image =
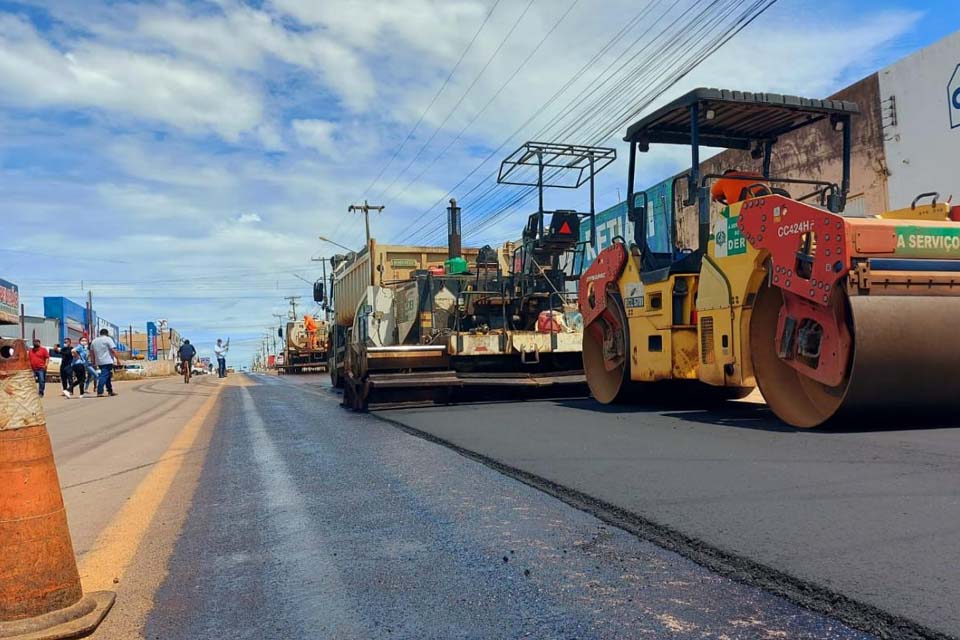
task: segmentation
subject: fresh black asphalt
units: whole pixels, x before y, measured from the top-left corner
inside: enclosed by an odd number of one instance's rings
[[[379,415],[478,456],[505,471],[552,492],[613,522],[621,518],[631,528],[712,567],[836,614],[856,625],[895,637],[960,636],[960,429],[949,425],[861,423],[830,431],[796,431],[778,422],[762,404],[733,403],[705,408],[604,407],[588,399],[565,400],[482,404],[383,411]]]
[[[218,417],[197,492],[145,629],[147,638],[674,638],[865,638],[869,636],[754,587],[722,577],[476,461],[368,415],[346,413],[329,392],[287,381],[257,376],[255,386],[228,388],[222,393]],[[470,410],[438,412],[456,420],[473,415]],[[532,425],[515,424],[517,432]]]

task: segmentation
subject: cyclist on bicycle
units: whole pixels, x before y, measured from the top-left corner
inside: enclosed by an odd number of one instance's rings
[[[189,340],[184,340],[182,345],[179,349],[179,357],[181,364],[181,370],[184,376],[184,382],[189,383],[192,365],[192,360],[197,354],[195,347],[191,345]]]

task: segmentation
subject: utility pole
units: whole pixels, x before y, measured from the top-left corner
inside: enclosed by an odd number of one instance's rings
[[[311,258],[311,261],[316,262],[321,262],[322,268],[322,281],[327,289],[326,294],[326,299],[323,304],[324,316],[324,320],[329,321],[330,317],[330,301],[332,297],[333,290],[332,281],[332,273],[329,281],[328,281],[326,268],[329,258],[323,257],[318,258]]]
[[[281,329],[283,328],[282,319],[284,318],[284,314],[272,314],[275,319],[276,319],[278,323],[278,327]],[[273,332],[275,337],[277,336],[277,332]],[[275,347],[275,351],[276,353],[276,349]]]
[[[301,299],[301,296],[287,296],[283,298],[288,300],[291,306],[292,310],[291,314],[290,319],[296,321],[297,317],[296,310],[297,300]]]
[[[93,309],[92,296],[92,291],[88,289],[87,314],[87,328],[88,340],[92,341],[94,337]]]
[[[371,211],[382,212],[385,207],[382,205],[370,205],[365,199],[363,205],[350,205],[348,208],[348,212],[362,212],[364,215],[367,247],[369,246],[371,235],[370,236],[369,213]]]

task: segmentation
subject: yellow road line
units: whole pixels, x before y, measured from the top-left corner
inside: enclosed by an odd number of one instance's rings
[[[91,550],[81,558],[80,573],[84,591],[88,592],[113,588],[114,583],[122,579],[145,535],[147,530],[185,460],[185,455],[191,448],[196,440],[204,421],[215,405],[222,387],[210,385],[210,395],[177,435],[167,450],[106,528],[101,532]]]

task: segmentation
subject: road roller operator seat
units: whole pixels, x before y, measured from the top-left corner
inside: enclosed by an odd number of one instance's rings
[[[721,204],[728,205],[751,198],[774,194],[782,195],[789,198],[790,194],[785,190],[772,187],[767,179],[758,174],[740,171],[735,169],[729,169],[723,172],[723,177],[717,179],[711,187],[710,195],[713,201]]]

